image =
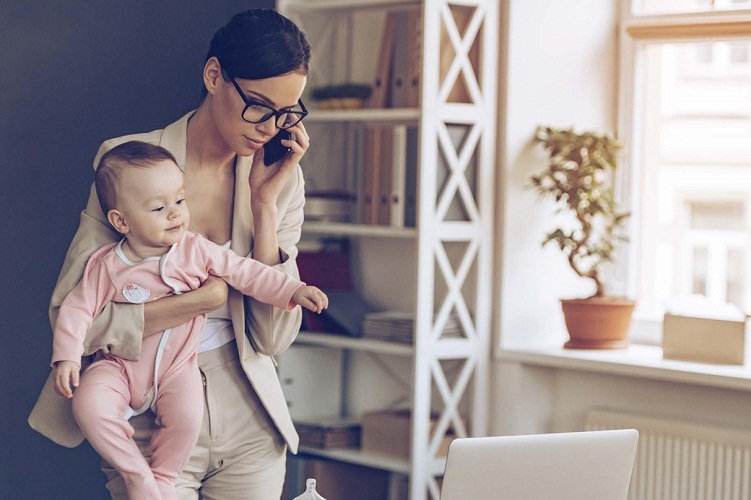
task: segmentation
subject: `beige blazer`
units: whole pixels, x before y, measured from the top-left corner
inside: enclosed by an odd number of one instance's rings
[[[272,357],[286,350],[297,336],[302,315],[300,307],[288,312],[256,301],[230,288],[228,302],[242,366],[251,384],[292,452],[296,452],[299,440],[291,420]],[[50,322],[54,326],[61,301],[80,280],[88,258],[97,249],[105,244],[119,240],[120,236],[109,225],[100,207],[93,184],[86,209],[82,212],[80,224],[67,253],[50,305]],[[135,361],[140,353],[144,321],[143,305],[109,304],[95,320],[85,339],[83,366],[89,362],[89,356],[100,350]],[[299,279],[295,258],[303,220],[304,186],[302,172],[299,166],[278,197],[277,231],[281,263],[273,267]],[[50,375],[28,420],[31,427],[57,443],[67,447],[75,447],[85,439],[73,418],[71,400],[56,395]],[[251,256],[253,232],[248,180],[252,157],[237,157],[231,247],[238,255]],[[163,146],[174,155],[181,169],[185,167],[187,132],[187,124],[192,112],[164,129],[111,139],[102,144],[94,161],[94,169],[103,154],[114,146],[130,140],[139,140]]]

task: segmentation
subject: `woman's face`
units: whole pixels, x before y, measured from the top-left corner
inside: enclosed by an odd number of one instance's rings
[[[216,79],[216,84],[212,91],[211,115],[216,127],[227,146],[239,156],[250,156],[272,138],[278,131],[273,117],[262,123],[247,123],[241,116],[245,106],[245,102],[231,81],[221,77]],[[246,100],[256,101],[278,110],[285,108],[296,108],[305,86],[307,79],[305,75],[295,72],[260,80],[234,79],[243,92]]]

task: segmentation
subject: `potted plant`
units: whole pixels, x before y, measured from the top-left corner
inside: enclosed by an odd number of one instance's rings
[[[595,293],[587,298],[561,300],[565,321],[571,339],[563,346],[569,348],[589,348],[602,349],[627,347],[627,337],[635,302],[625,298],[608,296],[604,275],[604,264],[613,260],[618,245],[627,241],[624,231],[624,223],[630,214],[619,209],[608,181],[616,168],[619,152],[623,146],[614,136],[587,131],[578,134],[571,129],[555,129],[548,127],[539,127],[534,140],[543,145],[549,156],[547,168],[540,174],[532,176],[532,185],[542,198],[552,199],[561,206],[559,211],[569,211],[574,219],[572,228],[558,228],[548,234],[542,244],[555,243],[567,257],[569,265],[577,275],[592,280],[595,286]]]
[[[314,88],[311,92],[311,97],[318,102],[319,109],[353,109],[362,108],[366,100],[370,97],[372,90],[371,86],[367,84],[349,82],[345,83],[327,85]]]

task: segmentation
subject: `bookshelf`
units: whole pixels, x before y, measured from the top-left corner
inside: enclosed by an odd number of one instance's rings
[[[312,100],[304,98],[311,112],[305,122],[312,139],[304,164],[307,192],[347,192],[357,199],[348,221],[307,219],[303,226],[303,243],[309,245],[323,237],[348,238],[358,291],[384,310],[407,310],[415,315],[413,344],[407,344],[321,332],[301,332],[295,344],[342,353],[342,407],[330,409],[353,417],[394,396],[372,384],[384,375],[377,371],[393,363],[392,373],[408,378],[404,396],[411,410],[410,460],[398,459],[355,449],[322,449],[303,447],[300,454],[372,467],[409,480],[409,499],[438,499],[445,458],[437,455],[438,445],[450,427],[458,437],[486,435],[487,415],[495,166],[499,10],[497,0],[426,0],[418,3],[393,0],[279,0],[278,9],[302,27],[312,44],[313,58],[308,87],[350,82],[387,83],[364,109],[318,110]],[[363,210],[366,187],[374,191],[384,177],[403,205],[392,206],[385,219]],[[392,33],[393,43],[409,50],[393,48],[394,58],[384,57],[384,33]],[[456,318],[461,327],[460,337],[442,334],[449,318]],[[385,153],[372,143],[372,130],[380,129],[389,150]],[[383,360],[378,363],[362,363],[360,357]],[[411,95],[401,86],[416,85]],[[431,425],[431,412],[437,412],[438,419]]]
[[[313,222],[305,222],[303,226],[303,231],[307,234],[353,236],[365,236],[395,238],[412,239],[416,238],[417,232],[415,228],[393,228],[389,226],[384,226],[363,224],[336,223],[315,221]]]
[[[304,344],[357,351],[369,352],[387,355],[402,356],[410,357],[414,355],[414,347],[411,345],[407,345],[394,342],[348,337],[338,334],[330,334],[318,332],[307,332],[301,331],[298,336],[297,341]]]
[[[400,474],[408,475],[410,471],[410,465],[409,461],[395,459],[389,456],[387,456],[350,449],[323,449],[308,447],[302,447],[300,452],[310,455],[353,463],[353,464],[362,465]]]
[[[306,123],[351,122],[390,124],[418,124],[420,116],[420,110],[416,108],[396,108],[392,109],[365,109],[343,110],[320,110],[306,118]]]

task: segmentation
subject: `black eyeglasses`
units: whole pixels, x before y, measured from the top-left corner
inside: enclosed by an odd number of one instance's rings
[[[299,109],[285,109],[277,110],[259,101],[247,97],[234,78],[225,71],[223,71],[232,83],[245,104],[242,114],[242,119],[247,122],[255,124],[262,123],[273,117],[276,117],[275,122],[277,128],[282,129],[286,129],[295,125],[301,121],[308,115],[308,111],[302,101],[298,100]]]

